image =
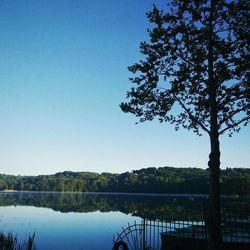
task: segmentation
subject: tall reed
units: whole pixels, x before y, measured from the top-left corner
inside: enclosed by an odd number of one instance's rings
[[[28,240],[21,244],[22,243],[18,243],[17,237],[15,234],[15,237],[12,233],[8,233],[7,235],[1,232],[0,233],[0,250],[36,250],[35,243],[34,244],[35,232],[33,235],[28,237]]]

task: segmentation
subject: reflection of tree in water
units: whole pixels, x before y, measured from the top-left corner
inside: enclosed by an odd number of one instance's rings
[[[172,220],[176,220],[184,218],[189,219],[197,219],[202,218],[203,214],[204,199],[198,198],[191,198],[160,196],[114,194],[109,194],[65,193],[52,193],[19,192],[15,193],[2,193],[0,196],[0,205],[3,206],[18,205],[50,208],[54,210],[66,213],[69,212],[90,212],[99,211],[104,212],[119,211],[126,214],[130,214],[134,216],[144,217],[149,219]]]

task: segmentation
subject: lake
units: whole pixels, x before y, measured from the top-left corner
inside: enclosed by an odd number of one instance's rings
[[[38,250],[104,250],[111,250],[113,245],[113,236],[122,231],[122,227],[126,228],[129,223],[139,222],[144,218],[152,220],[179,220],[184,217],[199,221],[202,219],[203,211],[203,206],[205,197],[193,196],[177,196],[145,194],[110,194],[104,193],[100,194],[94,193],[58,193],[50,192],[46,193],[40,192],[16,192],[6,193],[2,192],[0,195],[0,223],[1,229],[4,233],[13,232],[21,243],[29,237],[27,236],[35,233],[35,243]]]

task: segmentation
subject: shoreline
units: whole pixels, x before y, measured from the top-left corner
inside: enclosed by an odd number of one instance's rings
[[[133,196],[149,196],[164,197],[168,197],[187,198],[203,198],[208,199],[209,195],[210,194],[205,194],[175,193],[144,193],[136,192],[132,193],[128,192],[81,192],[53,191],[28,191],[8,190],[0,190],[0,194],[17,193],[29,193],[40,194],[38,193],[44,194],[48,193],[49,194],[57,193],[66,194],[74,194],[93,195],[106,195]],[[227,195],[221,194],[220,198],[250,198],[249,196],[229,195]]]

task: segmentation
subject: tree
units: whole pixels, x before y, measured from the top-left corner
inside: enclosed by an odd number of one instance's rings
[[[182,127],[202,136],[203,132],[209,134],[211,150],[208,163],[210,183],[208,213],[208,229],[209,249],[220,249],[222,240],[221,229],[220,204],[220,187],[219,183],[220,173],[220,153],[219,136],[227,132],[230,136],[235,132],[239,132],[242,125],[246,126],[250,120],[249,54],[249,1],[245,0],[232,1],[228,0],[173,0],[169,6],[169,11],[159,10],[155,5],[151,12],[147,13],[148,20],[153,24],[153,28],[148,30],[150,41],[140,43],[140,50],[144,58],[128,68],[135,75],[129,79],[135,86],[127,94],[128,101],[121,104],[121,109],[125,112],[130,112],[137,116],[141,122],[158,118],[160,122],[168,122],[175,125],[176,130]]]

